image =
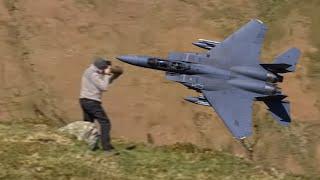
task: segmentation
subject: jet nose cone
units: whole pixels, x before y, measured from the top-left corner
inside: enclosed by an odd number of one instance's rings
[[[133,65],[142,66],[147,66],[148,57],[140,56],[128,55],[125,55],[117,57],[117,59],[123,62],[128,63]]]
[[[122,55],[124,56],[118,56],[117,59],[124,62],[129,63],[131,63],[133,60],[132,56]]]

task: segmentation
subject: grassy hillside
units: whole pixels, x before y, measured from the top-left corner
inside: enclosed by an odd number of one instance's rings
[[[35,125],[31,124],[17,124],[12,132],[12,126],[2,124],[0,127],[0,141],[1,145],[0,156],[1,160],[0,165],[0,179],[129,179],[200,179],[288,179],[302,179],[307,178],[302,176],[295,176],[283,173],[271,167],[263,168],[245,159],[235,157],[227,153],[201,149],[189,144],[179,144],[154,148],[146,146],[142,144],[138,145],[136,149],[130,151],[123,150],[127,142],[118,140],[114,142],[116,146],[122,152],[120,156],[106,158],[101,151],[93,152],[88,151],[85,144],[65,135],[58,133],[46,125],[42,124]]]

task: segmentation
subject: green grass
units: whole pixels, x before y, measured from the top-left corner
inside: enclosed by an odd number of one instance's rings
[[[121,159],[120,164],[126,174],[134,179],[142,176],[148,179],[154,178],[155,179],[166,177],[166,179],[173,179],[177,178],[184,179],[200,179],[211,178],[220,179],[225,177],[245,179],[256,173],[251,164],[239,158],[235,158],[230,155],[221,153],[214,153],[210,151],[206,152],[189,152],[178,150],[170,150],[162,148],[150,150],[151,149],[140,148],[133,152],[126,153]]]
[[[130,151],[124,150],[127,143],[119,140],[114,141],[115,146],[120,150],[121,155],[109,158],[105,157],[102,151],[91,152],[87,150],[87,145],[66,135],[60,134],[46,125],[23,125],[19,124],[12,126],[0,124],[0,142],[1,146],[0,153],[0,179],[104,179],[269,179],[282,178],[286,179],[301,178],[284,174],[274,170],[266,169],[259,167],[245,159],[239,158],[226,153],[197,148],[196,146],[189,144],[180,144],[155,148],[146,146],[142,144],[138,144],[136,149]]]
[[[46,125],[40,126],[27,125],[23,126],[19,125],[11,126],[0,125],[0,132],[1,143],[0,158],[1,159],[0,166],[0,179],[70,179],[70,177],[76,178],[95,179],[118,179],[120,175],[117,171],[117,164],[114,164],[114,161],[109,161],[97,153],[93,153],[86,150],[86,145],[71,138],[57,134],[53,131],[50,131]]]

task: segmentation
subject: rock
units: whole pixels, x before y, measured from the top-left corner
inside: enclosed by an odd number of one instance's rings
[[[75,136],[78,140],[88,142],[86,143],[90,143],[98,134],[98,130],[95,124],[95,123],[88,122],[82,121],[75,121],[59,129],[59,131],[65,133]]]

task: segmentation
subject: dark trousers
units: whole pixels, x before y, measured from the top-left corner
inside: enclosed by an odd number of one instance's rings
[[[87,99],[80,99],[80,104],[83,111],[84,119],[84,121],[86,121],[94,123],[94,120],[97,120],[100,126],[100,138],[102,146],[104,150],[110,150],[114,148],[111,144],[110,139],[110,134],[111,126],[110,121],[101,104],[101,102],[93,100]]]

